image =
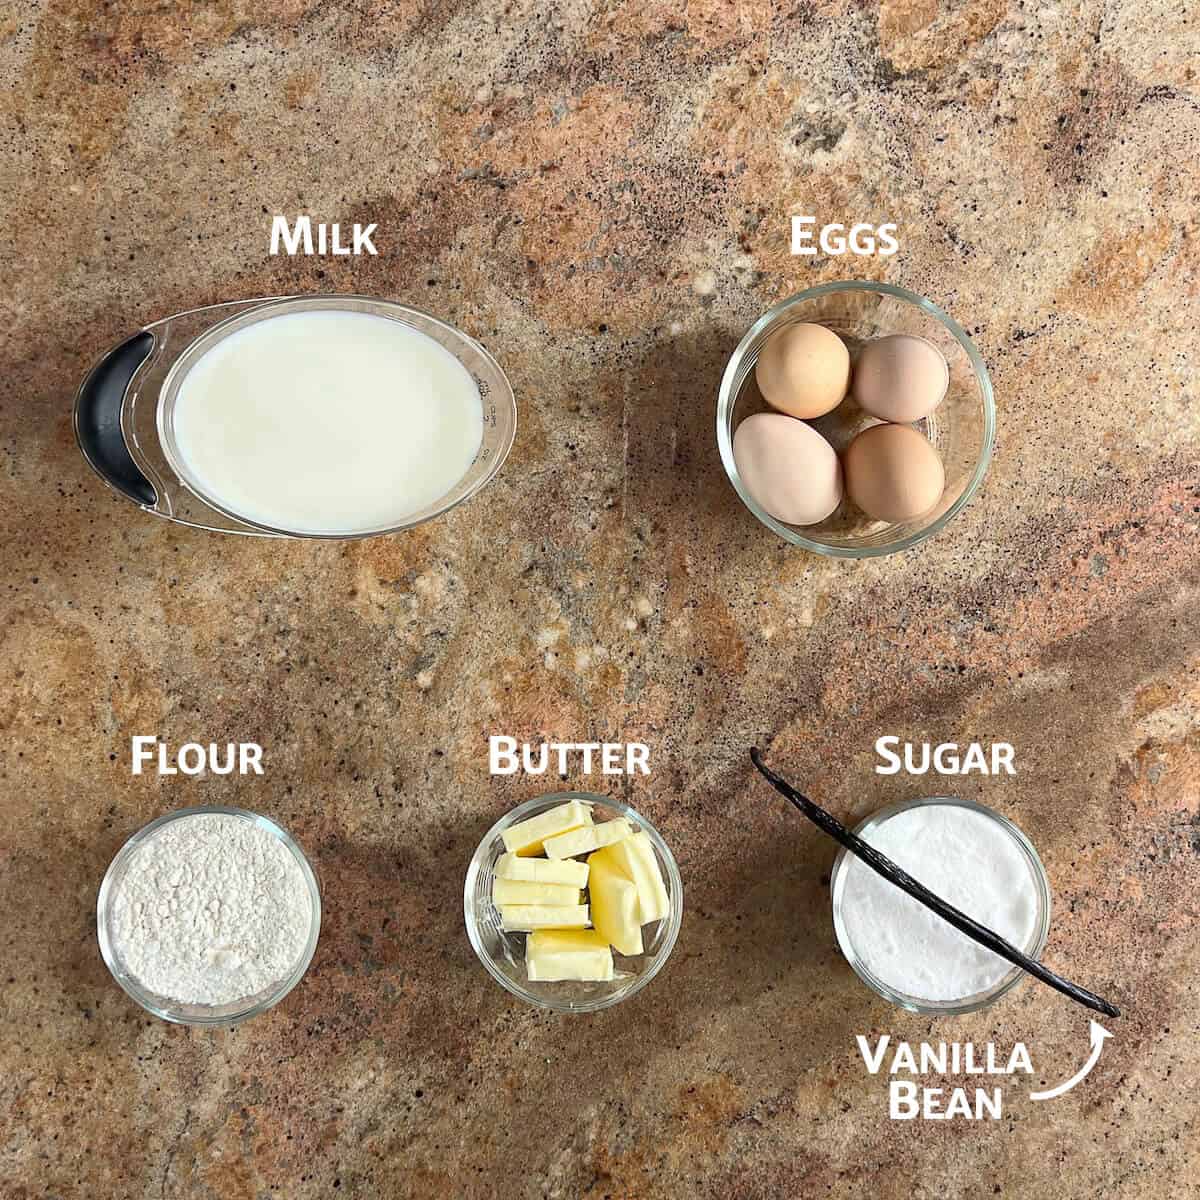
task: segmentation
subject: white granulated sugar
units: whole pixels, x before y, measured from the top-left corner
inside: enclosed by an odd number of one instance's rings
[[[224,1005],[255,996],[288,975],[296,966],[306,946],[313,909],[304,874],[290,851],[271,832],[246,819],[226,814],[197,814],[167,824],[136,849],[113,899],[112,932],[115,951],[130,973],[148,990],[184,1004]]]
[[[867,832],[864,839],[943,899],[990,928],[1019,948],[1028,948],[1036,929],[1039,909],[1037,888],[1030,865],[1013,837],[988,815],[955,805],[927,805],[903,810]],[[938,1002],[958,1001],[992,988],[1013,968],[1008,962],[958,931],[854,857],[849,861],[841,896],[842,917],[850,945],[873,976],[894,990],[916,998]]]

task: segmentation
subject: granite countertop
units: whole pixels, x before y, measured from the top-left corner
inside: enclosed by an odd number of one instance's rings
[[[48,0],[0,15],[3,306],[0,669],[0,1180],[6,1197],[784,1197],[1186,1197],[1200,1169],[1200,944],[1196,931],[1200,853],[1200,411],[1195,384],[1200,114],[1197,20],[1179,0],[613,4],[289,3],[107,6]],[[219,300],[322,289],[395,296],[431,310],[483,340],[506,365],[519,399],[521,428],[509,463],[485,495],[409,535],[350,544],[255,541],[194,532],[149,517],[105,490],[75,450],[69,414],[74,388],[99,353],[144,322]],[[951,781],[1016,820],[1040,849],[1056,896],[1048,962],[1117,1001],[1125,1012],[1087,1082],[1051,1104],[1012,1091],[1001,1122],[891,1122],[854,1035],[1029,1043],[1040,1084],[1066,1079],[1087,1054],[1087,1014],[1030,982],[978,1015],[942,1021],[893,1010],[857,982],[832,940],[828,888],[833,849],[750,773],[752,742],[847,821],[938,785],[871,773],[880,733],[916,740],[1004,739],[1017,746],[1018,778]],[[913,552],[868,562],[827,561],[778,544],[745,510],[724,479],[712,436],[716,385],[728,353],[762,309],[814,282],[864,275],[898,282],[942,304],[968,327],[990,364],[1001,417],[995,462],[981,494],[939,538]],[[687,887],[682,934],[667,971],[634,1001],[592,1018],[561,1019],[520,1006],[485,977],[462,932],[461,875],[479,836],[498,815],[551,781],[488,778],[485,738],[500,731],[525,738],[645,740],[654,773],[610,788],[649,815],[676,851]],[[232,1031],[190,1031],[149,1018],[113,984],[96,950],[95,891],[114,850],[150,817],[192,802],[242,804],[282,821],[318,865],[327,919],[310,975],[276,1010]],[[131,736],[263,743],[264,779],[130,777]],[[811,210],[828,220],[896,220],[903,250],[890,260],[789,256],[788,215]],[[328,221],[378,223],[377,259],[272,259],[269,214],[303,212]]]

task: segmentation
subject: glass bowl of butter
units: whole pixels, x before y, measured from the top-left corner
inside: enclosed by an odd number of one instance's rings
[[[558,1012],[594,1012],[628,999],[648,984],[665,965],[677,940],[682,918],[682,881],[674,856],[656,829],[634,809],[608,797],[569,791],[540,797],[519,805],[494,824],[481,841],[469,865],[464,886],[464,915],[469,941],[489,974],[509,992],[536,1006]]]

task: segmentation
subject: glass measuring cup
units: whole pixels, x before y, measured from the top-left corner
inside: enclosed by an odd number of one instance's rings
[[[74,415],[76,437],[85,459],[110,487],[146,511],[181,524],[209,530],[249,535],[347,540],[403,531],[435,518],[479,492],[499,470],[511,447],[516,431],[516,406],[512,388],[502,368],[481,344],[450,325],[418,309],[397,302],[356,295],[313,295],[251,299],[193,309],[148,325],[109,351],[89,372],[76,397]],[[178,449],[173,422],[174,406],[187,371],[219,342],[259,322],[292,312],[358,312],[393,320],[434,339],[464,364],[477,385],[483,410],[483,435],[480,448],[466,474],[443,496],[395,525],[331,534],[279,528],[256,522],[228,509],[195,478]]]

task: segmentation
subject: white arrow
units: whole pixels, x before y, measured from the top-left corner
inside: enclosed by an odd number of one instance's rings
[[[1105,1041],[1113,1035],[1093,1019],[1090,1023],[1091,1052],[1087,1060],[1078,1072],[1063,1083],[1052,1089],[1046,1091],[1031,1093],[1030,1100],[1046,1100],[1055,1098],[1066,1093],[1086,1077],[1098,1061]]]

